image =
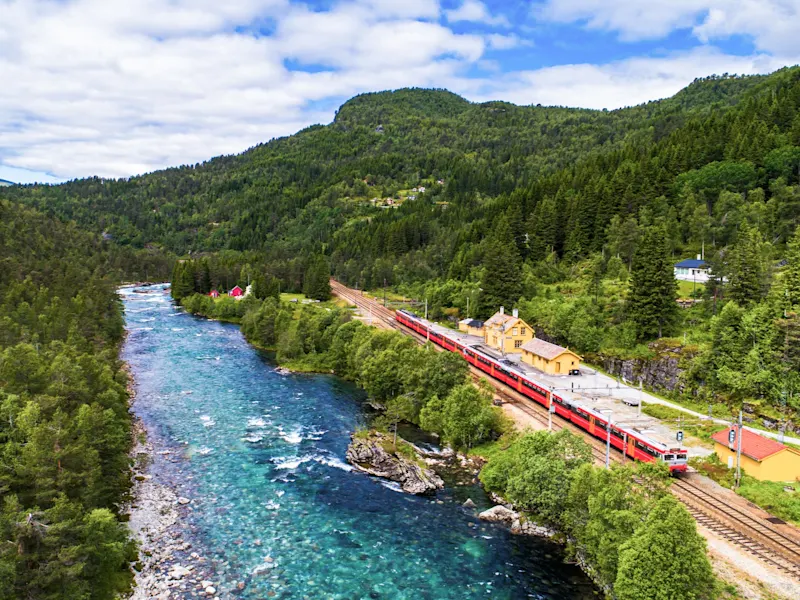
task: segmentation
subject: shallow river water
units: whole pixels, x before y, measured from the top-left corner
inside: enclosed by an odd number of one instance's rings
[[[350,433],[365,421],[364,395],[356,388],[334,377],[321,375],[279,375],[269,357],[248,345],[236,326],[192,317],[177,309],[159,287],[150,287],[145,294],[122,290],[129,335],[122,354],[135,376],[137,395],[133,409],[145,424],[156,450],[149,473],[193,501],[185,519],[193,549],[210,560],[220,597],[231,597],[234,581],[247,582],[239,598],[343,598],[429,599],[514,598],[582,599],[594,597],[594,588],[577,567],[563,564],[561,548],[538,538],[511,535],[505,528],[477,520],[476,512],[460,505],[469,496],[482,508],[490,505],[479,486],[447,488],[433,498],[411,497],[376,479],[352,471],[344,459]]]

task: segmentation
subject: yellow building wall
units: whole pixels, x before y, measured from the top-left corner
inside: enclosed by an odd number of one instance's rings
[[[518,353],[522,352],[520,346],[530,340],[534,337],[533,329],[521,320],[518,320],[504,331],[501,327],[485,327],[483,334],[485,343],[491,347],[506,353]]]
[[[547,374],[554,375],[560,375],[567,374],[572,369],[576,369],[580,367],[580,357],[570,352],[564,352],[550,361],[540,356],[527,351],[523,351],[522,360],[528,364]]]
[[[781,481],[788,482],[800,480],[800,453],[788,448],[770,456],[759,462],[743,454],[741,458],[741,468],[749,475],[759,480],[768,481]],[[715,442],[715,452],[723,464],[727,466],[729,456],[733,459],[734,469],[736,462],[736,452],[726,445]]]
[[[481,337],[484,337],[484,328],[468,327],[466,329],[466,333],[470,335]]]

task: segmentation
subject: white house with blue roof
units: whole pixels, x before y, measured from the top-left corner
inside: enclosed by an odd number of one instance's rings
[[[686,259],[674,265],[674,273],[675,279],[685,281],[700,283],[707,283],[709,276],[710,266],[699,256],[695,259]]]

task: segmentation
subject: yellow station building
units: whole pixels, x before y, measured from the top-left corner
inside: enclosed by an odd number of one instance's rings
[[[483,336],[485,344],[504,353],[520,353],[523,345],[534,338],[534,330],[518,316],[518,312],[515,308],[511,315],[505,313],[502,306],[499,311],[483,324]]]
[[[788,482],[800,481],[800,452],[773,439],[762,436],[743,428],[742,432],[741,461],[741,467],[747,474],[759,480]],[[717,455],[722,463],[734,468],[736,463],[736,442],[729,446],[729,428],[716,433],[712,437]]]
[[[565,375],[572,371],[580,368],[581,357],[568,349],[540,339],[532,339],[521,346],[522,354],[522,361],[549,375]]]

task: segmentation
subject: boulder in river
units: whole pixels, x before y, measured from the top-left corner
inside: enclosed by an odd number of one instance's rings
[[[391,436],[377,432],[371,432],[366,435],[353,435],[346,454],[347,459],[356,469],[374,476],[385,478],[400,484],[403,491],[413,494],[428,494],[444,487],[444,482],[435,472],[425,467],[410,444],[398,437],[396,447]]]
[[[519,519],[519,514],[501,505],[497,505],[479,514],[479,519],[492,522],[501,522],[510,524]]]

